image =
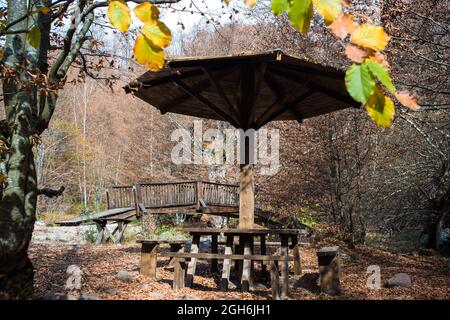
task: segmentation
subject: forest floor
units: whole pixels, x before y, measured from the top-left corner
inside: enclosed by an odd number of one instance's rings
[[[315,245],[302,248],[301,254],[303,273],[299,276],[294,276],[290,265],[290,281],[291,299],[438,299],[450,299],[450,259],[437,256],[423,256],[415,253],[407,254],[396,254],[364,246],[359,246],[351,250],[345,244],[330,240]],[[64,287],[68,277],[66,271],[68,266],[74,264],[79,266],[83,272],[81,293],[95,296],[101,299],[149,299],[156,300],[179,299],[271,299],[270,289],[259,284],[252,293],[242,292],[232,284],[229,292],[220,292],[219,287],[220,275],[211,273],[206,262],[199,262],[193,288],[185,288],[179,291],[173,291],[171,287],[173,274],[173,270],[169,269],[167,259],[158,258],[158,280],[152,280],[138,274],[140,257],[140,246],[136,244],[112,245],[97,246],[89,244],[79,245],[51,243],[31,245],[29,251],[35,270],[35,295],[37,299],[49,297],[49,293],[65,293]],[[331,245],[340,245],[342,255],[341,296],[331,297],[321,293],[318,284],[318,272],[316,248]],[[406,273],[410,275],[413,284],[408,288],[381,288],[377,290],[367,288],[366,284],[368,276],[366,268],[371,265],[378,265],[381,270],[382,283],[397,273]],[[132,277],[127,281],[119,280],[116,275],[120,271],[127,271]]]

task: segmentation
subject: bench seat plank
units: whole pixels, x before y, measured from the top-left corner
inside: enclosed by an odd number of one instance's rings
[[[163,257],[186,258],[193,258],[201,260],[219,259],[220,260],[228,259],[233,260],[253,260],[258,261],[256,260],[263,261],[294,261],[294,257],[290,256],[277,256],[255,255],[233,254],[224,254],[202,253],[192,253],[170,252],[165,252],[158,254]]]

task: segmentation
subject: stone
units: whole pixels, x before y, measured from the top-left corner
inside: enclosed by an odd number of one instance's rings
[[[161,300],[164,296],[164,294],[159,292],[151,292],[149,295],[149,299],[152,300]]]
[[[116,278],[123,281],[128,282],[132,281],[134,276],[136,275],[135,273],[126,271],[120,271],[116,274]]]
[[[82,294],[79,298],[79,300],[102,300],[101,298],[95,295],[86,294]]]
[[[114,295],[118,293],[120,291],[116,288],[109,288],[105,290],[105,293],[109,295]]]
[[[396,274],[392,277],[386,281],[385,286],[389,288],[398,287],[409,288],[411,285],[411,279],[409,275],[405,273],[400,273]]]
[[[187,295],[181,295],[183,296],[178,296],[172,299],[173,300],[203,300],[200,298],[195,296]]]
[[[41,298],[44,300],[67,300],[67,296],[65,293],[51,292],[46,292]]]

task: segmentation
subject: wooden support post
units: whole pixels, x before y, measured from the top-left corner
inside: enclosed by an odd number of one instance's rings
[[[340,284],[340,266],[339,247],[326,247],[317,251],[318,261],[319,265],[320,283],[321,291],[330,295],[337,295],[341,293]]]
[[[260,238],[260,254],[262,255],[266,255],[266,235],[261,235]],[[261,268],[261,278],[266,279],[267,279],[267,267],[265,263],[261,262],[262,263]]]
[[[287,298],[289,294],[289,284],[288,280],[289,270],[288,261],[286,260],[281,262],[281,297],[283,298]],[[288,239],[288,235],[281,235],[281,255],[287,257],[289,253]]]
[[[157,256],[157,248],[159,246],[155,243],[142,243],[141,250],[141,259],[140,272],[143,276],[147,276],[155,279],[156,278]]]
[[[106,195],[107,209],[111,209],[110,196],[110,190],[108,189],[106,189]]]
[[[186,286],[188,287],[192,287],[193,283],[193,281],[196,269],[197,258],[191,258],[191,259],[188,265],[186,277]],[[194,234],[193,239],[191,246],[191,253],[198,253],[199,249],[200,237],[200,235],[196,234]]]
[[[218,253],[218,236],[217,234],[213,234],[212,236],[211,234],[212,239],[211,248],[211,252],[214,253]],[[211,262],[211,271],[214,272],[218,272],[218,260],[216,259],[212,259]]]
[[[231,260],[229,259],[224,259],[223,264],[223,268],[221,281],[220,288],[223,292],[228,290],[228,286],[230,274],[230,268]],[[233,251],[232,251],[234,236],[230,235],[228,235],[226,240],[225,255],[232,254],[233,254]]]
[[[250,288],[253,287],[253,279],[251,267],[251,262],[253,261],[245,259],[244,261],[243,259],[242,272],[241,283],[242,291],[250,291]],[[252,254],[251,247],[251,236],[245,235],[247,236],[242,236],[241,241],[243,241],[243,254],[246,255],[250,255]]]
[[[298,243],[298,239],[297,235],[292,235],[291,238],[292,247],[294,259],[294,274],[297,275],[301,275],[302,271],[301,262],[300,247]]]
[[[179,290],[185,287],[185,272],[184,267],[185,263],[178,258],[174,258],[174,275],[173,286],[173,290]]]
[[[106,242],[105,235],[106,222],[104,221],[99,221],[97,220],[95,221],[98,233],[97,232],[96,244],[103,244]]]
[[[170,252],[184,252],[184,249],[182,244],[176,243],[170,243]],[[169,267],[173,267],[175,262],[175,258],[171,258],[169,262]],[[182,259],[180,259],[180,261],[185,261]]]
[[[271,281],[271,285],[272,299],[275,300],[280,300],[280,289],[279,272],[277,266],[274,261],[270,261],[269,270],[270,268]]]
[[[240,193],[239,222],[239,228],[245,229],[249,229],[253,228],[254,224],[254,200],[253,169],[253,164],[245,164],[240,166]],[[247,147],[245,153],[249,152]]]
[[[199,211],[200,211],[201,207],[202,207],[200,199],[201,201],[202,197],[202,181],[197,181],[196,184],[196,200],[197,206],[196,210]]]

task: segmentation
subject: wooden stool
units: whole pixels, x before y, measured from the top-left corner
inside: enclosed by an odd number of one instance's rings
[[[326,247],[317,251],[318,262],[319,266],[320,282],[321,291],[330,295],[336,295],[340,294],[340,268],[339,247]]]

